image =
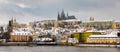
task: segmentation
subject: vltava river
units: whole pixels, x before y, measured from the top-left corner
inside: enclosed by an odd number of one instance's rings
[[[79,47],[65,46],[35,46],[31,47],[25,46],[0,46],[0,52],[120,52],[120,48],[109,48],[95,47]]]

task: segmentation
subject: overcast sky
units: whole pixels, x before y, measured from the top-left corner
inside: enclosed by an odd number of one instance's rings
[[[66,14],[68,12],[69,15],[75,15],[76,17],[77,18],[83,21],[87,21],[91,15],[92,16],[96,19],[94,20],[113,20],[120,21],[120,0],[0,0],[0,24],[6,24],[8,23],[8,19],[9,20],[13,17],[17,19],[18,22],[25,23],[23,22],[27,23],[31,21],[31,22],[33,21],[48,20],[56,19],[57,18],[57,14],[59,11],[60,13],[63,8]]]

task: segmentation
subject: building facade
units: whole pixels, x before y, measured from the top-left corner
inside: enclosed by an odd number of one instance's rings
[[[82,27],[93,27],[97,29],[108,29],[112,28],[112,26],[113,22],[111,21],[90,21],[88,22],[84,22],[79,25]]]
[[[113,44],[120,43],[120,35],[119,37],[120,33],[116,31],[114,33],[114,31],[108,34],[100,35],[93,35],[89,36],[86,42],[87,43],[98,43],[109,44]]]

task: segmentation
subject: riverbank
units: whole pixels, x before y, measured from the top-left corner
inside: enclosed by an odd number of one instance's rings
[[[79,44],[75,46],[79,47],[120,47],[120,45],[116,44]]]
[[[19,42],[8,42],[6,43],[0,43],[0,46],[28,46],[28,43],[26,42],[21,42],[23,43]]]
[[[47,45],[51,46],[55,45],[53,46],[70,46],[83,47],[119,47],[120,49],[120,44],[78,44],[72,45],[68,45],[62,44],[64,45],[60,44],[52,44],[54,45],[50,44],[40,44],[38,45],[25,42],[20,43],[22,42],[8,42],[6,43],[0,43],[0,46],[31,46],[29,47],[36,46],[43,46]]]

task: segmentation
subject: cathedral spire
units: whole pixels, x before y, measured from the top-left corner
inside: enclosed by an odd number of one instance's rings
[[[12,22],[12,23],[16,23],[16,19],[12,16],[12,20],[11,18]]]
[[[68,11],[67,13],[67,18],[68,16]]]
[[[62,8],[61,16],[61,20],[65,20],[65,14],[63,9]]]
[[[57,20],[61,20],[59,13],[58,11],[58,15]]]
[[[68,12],[67,13],[67,18],[66,19],[70,18],[69,17]]]
[[[14,19],[13,15],[11,20],[15,20]]]

